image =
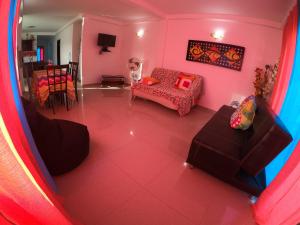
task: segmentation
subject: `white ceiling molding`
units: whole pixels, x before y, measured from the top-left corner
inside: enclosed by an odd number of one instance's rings
[[[161,18],[166,18],[167,14],[151,4],[150,5],[147,1],[143,0],[128,0],[132,3],[143,8],[148,11],[157,16]]]
[[[110,24],[122,26],[123,25],[127,23],[123,22],[122,22],[118,20],[112,19],[114,18],[110,18],[103,16],[99,16],[87,14],[84,14],[83,16],[84,18],[96,20],[101,22],[110,23]]]
[[[141,24],[154,22],[165,21],[168,19],[166,18],[157,18],[153,17],[153,18],[142,19],[130,22],[124,22],[123,25],[128,26],[126,25],[137,24]]]
[[[231,15],[217,14],[180,14],[176,15],[171,15],[167,16],[168,21],[169,20],[207,20],[226,21],[242,23],[253,24],[255,25],[268,27],[276,29],[282,29],[282,23],[272,21],[263,19],[259,19],[247,17]]]

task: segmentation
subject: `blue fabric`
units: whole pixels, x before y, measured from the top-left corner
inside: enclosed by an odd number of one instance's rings
[[[16,12],[18,0],[11,0],[8,25],[8,53],[10,73],[11,88],[12,88],[14,99],[14,104],[16,105],[21,122],[28,141],[31,149],[48,183],[53,190],[57,192],[57,188],[52,177],[50,175],[38,151],[32,136],[31,131],[28,124],[20,97],[16,72],[15,67],[15,63],[13,43],[13,28]]]
[[[266,181],[269,185],[286,163],[289,158],[293,152],[299,141],[300,137],[300,24],[298,21],[298,28],[296,50],[293,69],[291,76],[287,93],[280,112],[279,117],[285,125],[293,138],[293,142],[266,167]],[[300,1],[298,0],[298,9]]]
[[[41,60],[41,50],[38,46],[37,51],[37,61],[40,62]]]

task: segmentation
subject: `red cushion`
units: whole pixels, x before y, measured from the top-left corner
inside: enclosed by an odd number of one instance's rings
[[[178,76],[178,77],[175,84],[175,88],[176,88],[184,90],[189,90],[191,88],[192,84],[195,79],[195,76],[189,75],[183,74],[185,73],[180,73]]]

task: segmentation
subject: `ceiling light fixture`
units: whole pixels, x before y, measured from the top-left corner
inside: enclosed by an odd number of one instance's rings
[[[144,29],[141,29],[136,33],[139,38],[143,38],[145,32]]]
[[[218,29],[219,30],[215,30],[212,34],[211,32],[211,37],[212,37],[217,40],[220,41],[224,38],[224,30]]]

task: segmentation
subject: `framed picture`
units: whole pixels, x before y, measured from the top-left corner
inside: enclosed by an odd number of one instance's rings
[[[245,48],[240,46],[233,45],[220,43],[202,41],[194,40],[189,40],[188,45],[186,59],[188,61],[190,61],[202,63],[209,64],[239,71],[241,71],[245,52]]]

